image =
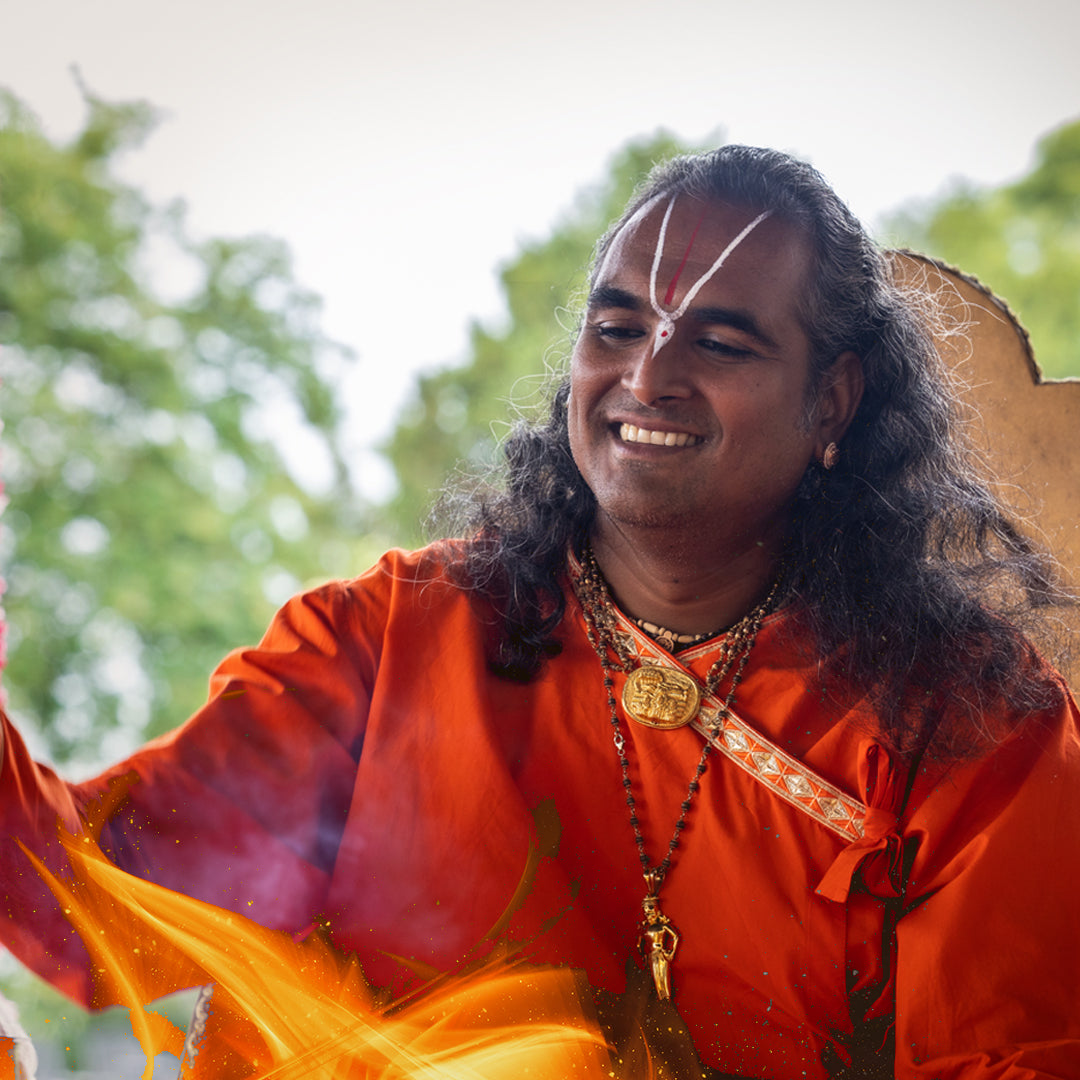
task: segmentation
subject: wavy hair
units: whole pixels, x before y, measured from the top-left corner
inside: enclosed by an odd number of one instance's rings
[[[812,348],[808,411],[835,358],[848,349],[861,356],[866,387],[836,468],[827,473],[812,464],[797,495],[783,554],[788,600],[795,603],[799,639],[820,658],[823,681],[870,695],[882,738],[898,753],[911,755],[931,744],[944,756],[964,756],[1007,731],[1011,717],[1046,708],[1061,692],[1026,637],[1047,607],[1063,601],[1049,557],[1028,540],[976,470],[957,433],[954,392],[937,353],[925,300],[897,286],[886,257],[815,169],[777,151],[730,145],[706,154],[680,157],[655,168],[596,248],[593,275],[621,227],[648,201],[677,194],[766,210],[800,228],[810,240],[815,264],[799,311]],[[567,420],[568,379],[556,387],[545,421],[518,424],[505,444],[502,484],[466,498],[463,524],[472,539],[452,573],[496,611],[491,648],[492,669],[507,678],[529,680],[558,648],[558,629],[566,608],[561,582],[568,544],[579,550],[589,533],[597,505],[570,454]]]

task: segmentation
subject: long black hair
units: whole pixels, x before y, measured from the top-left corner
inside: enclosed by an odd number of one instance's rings
[[[1022,630],[1037,623],[1039,612],[1063,598],[1054,583],[1052,561],[1028,540],[979,475],[956,433],[954,390],[938,356],[925,301],[897,286],[887,258],[815,169],[777,151],[727,145],[709,154],[680,157],[656,168],[596,248],[594,273],[618,231],[645,202],[675,193],[768,211],[802,229],[811,242],[815,262],[800,314],[811,345],[810,402],[836,357],[849,349],[861,356],[866,387],[857,413],[842,442],[839,464],[827,474],[813,464],[799,490],[784,548],[785,582],[803,640],[822,660],[823,680],[867,692],[876,706],[881,737],[903,755],[931,741],[942,755],[964,755],[1001,734],[993,719],[1046,708],[1059,692]],[[568,545],[578,550],[590,531],[597,505],[570,454],[567,420],[568,380],[556,386],[545,420],[517,425],[505,445],[502,486],[471,494],[464,517],[468,544],[452,572],[495,613],[491,667],[506,678],[530,679],[558,648],[558,628],[566,608],[560,581]],[[942,726],[945,714],[959,721]]]

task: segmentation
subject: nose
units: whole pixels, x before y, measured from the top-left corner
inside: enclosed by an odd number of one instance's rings
[[[644,340],[640,348],[634,351],[623,374],[622,384],[642,405],[653,406],[663,400],[687,398],[692,392],[685,366],[681,361],[679,346],[672,340],[666,341],[658,351],[654,351],[654,343],[651,337]]]

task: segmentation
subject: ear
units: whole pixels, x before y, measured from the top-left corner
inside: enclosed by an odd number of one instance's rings
[[[816,457],[820,460],[829,444],[833,442],[839,443],[854,417],[862,398],[864,381],[861,358],[852,350],[840,354],[823,376],[814,418],[815,450]]]

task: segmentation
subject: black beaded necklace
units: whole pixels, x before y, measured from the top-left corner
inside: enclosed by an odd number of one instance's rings
[[[629,673],[640,669],[628,635],[618,629],[618,621],[606,582],[589,545],[582,552],[580,572],[574,580],[574,589],[584,616],[588,640],[599,658],[609,707],[614,745],[618,756],[629,817],[646,886],[638,945],[649,962],[658,997],[663,1001],[671,997],[670,966],[680,941],[680,935],[660,906],[660,891],[671,868],[689,813],[707,765],[713,742],[732,706],[763,619],[772,608],[779,590],[779,581],[775,582],[764,600],[728,630],[717,659],[708,672],[704,685],[705,693],[713,695],[736,663],[729,690],[706,738],[663,859],[654,866],[648,856],[637,808],[615,692],[614,671]]]

